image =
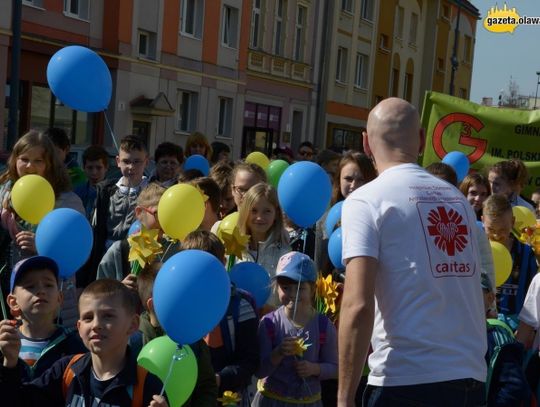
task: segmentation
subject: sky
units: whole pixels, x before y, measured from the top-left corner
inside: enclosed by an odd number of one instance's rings
[[[483,97],[493,97],[493,104],[497,103],[501,89],[508,89],[510,78],[516,81],[521,95],[535,95],[538,79],[536,72],[540,71],[540,25],[530,26],[517,26],[513,33],[494,33],[486,30],[483,25],[483,20],[489,9],[497,4],[501,9],[505,1],[497,0],[473,0],[471,1],[480,11],[482,20],[478,20],[475,49],[470,100],[479,104]],[[540,17],[540,0],[507,0],[506,4],[510,9],[515,7],[519,16]]]

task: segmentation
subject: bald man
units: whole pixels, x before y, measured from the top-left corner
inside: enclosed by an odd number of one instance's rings
[[[403,99],[391,98],[380,102],[369,114],[367,128],[363,135],[364,150],[375,162],[379,175],[375,180],[359,188],[345,200],[342,215],[343,254],[346,264],[346,279],[340,319],[339,340],[339,406],[355,406],[354,397],[362,372],[371,339],[373,351],[369,358],[370,375],[363,399],[363,406],[484,406],[484,382],[486,378],[486,333],[476,238],[475,215],[462,194],[456,188],[426,172],[416,162],[425,140],[416,109]]]

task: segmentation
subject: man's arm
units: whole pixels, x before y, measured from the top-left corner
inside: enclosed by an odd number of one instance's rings
[[[373,328],[374,316],[374,296],[376,272],[379,261],[372,257],[356,257],[347,262],[344,293],[340,313],[338,344],[339,354],[339,370],[338,407],[348,407],[354,405],[355,394],[363,371]]]

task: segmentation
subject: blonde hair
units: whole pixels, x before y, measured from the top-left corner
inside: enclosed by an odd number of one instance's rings
[[[239,215],[238,222],[238,226],[241,232],[245,234],[251,234],[248,224],[249,215],[253,207],[260,199],[264,198],[275,208],[275,220],[268,233],[267,240],[272,241],[284,246],[288,244],[289,240],[283,224],[283,214],[279,202],[276,190],[269,184],[262,182],[251,187],[246,193],[238,211]]]
[[[191,147],[196,144],[202,144],[205,148],[205,158],[210,161],[212,154],[212,149],[206,137],[203,133],[199,132],[195,132],[188,136],[185,146],[184,156],[188,157],[191,156]]]
[[[166,189],[155,182],[151,182],[147,187],[142,190],[137,198],[137,205],[139,206],[146,207],[157,206],[161,197]]]
[[[61,193],[71,190],[71,185],[68,173],[63,164],[58,157],[53,143],[49,137],[35,130],[30,130],[17,141],[9,157],[6,171],[0,177],[0,183],[4,183],[8,181],[16,182],[19,178],[17,170],[17,160],[20,155],[35,147],[39,147],[43,149],[43,157],[45,161],[45,170],[44,177],[51,185],[57,197]]]
[[[493,194],[486,199],[483,204],[483,215],[491,218],[492,219],[498,219],[502,217],[508,213],[512,214],[512,209],[511,205],[509,201],[505,196],[498,194]]]

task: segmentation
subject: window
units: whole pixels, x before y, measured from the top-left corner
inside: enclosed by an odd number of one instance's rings
[[[399,69],[393,68],[392,71],[391,81],[390,88],[391,92],[391,96],[396,97],[398,96],[399,76]]]
[[[397,38],[403,38],[404,13],[404,11],[403,7],[399,6],[396,9],[395,23],[394,32],[394,36]]]
[[[368,56],[357,52],[355,71],[355,86],[363,89],[367,89],[368,71]]]
[[[451,10],[449,5],[447,4],[443,4],[441,13],[443,18],[447,20],[450,20],[451,14]]]
[[[411,13],[411,18],[409,30],[409,44],[416,44],[417,40],[418,20],[419,16],[415,13]]]
[[[156,34],[147,31],[139,30],[138,35],[138,53],[140,57],[151,59],[156,59]]]
[[[304,32],[305,22],[307,14],[307,8],[300,6],[298,6],[297,11],[295,33],[295,38],[294,59],[297,61],[303,61],[304,57]]]
[[[379,47],[384,50],[388,51],[389,49],[389,39],[387,35],[385,34],[381,34],[380,37]]]
[[[353,0],[342,0],[341,3],[341,9],[344,11],[351,13],[353,12],[353,4],[354,4]]]
[[[43,8],[43,0],[23,0],[23,4],[30,5],[37,7]]]
[[[346,83],[347,71],[347,61],[348,57],[347,53],[348,53],[347,49],[342,47],[338,47],[337,55],[336,76],[336,81],[343,83]]]
[[[374,7],[373,2],[375,0],[362,0],[361,10],[361,14],[362,18],[368,20],[373,21],[373,11]]]
[[[185,0],[182,2],[181,27],[181,33],[192,36],[199,39],[202,38],[203,17],[204,11],[204,0]]]
[[[66,15],[76,17],[84,20],[88,20],[89,14],[89,0],[64,0],[64,12]]]
[[[283,48],[285,32],[284,25],[284,17],[286,10],[287,4],[286,0],[277,0],[276,5],[275,15],[274,34],[274,54],[279,56],[283,55]]]
[[[405,73],[404,88],[403,98],[410,102],[411,102],[412,95],[413,79],[413,74],[411,74],[407,73],[406,75]]]
[[[262,43],[262,23],[261,18],[262,0],[254,0],[253,3],[252,15],[251,26],[251,31],[250,42],[252,48],[259,48]]]
[[[179,91],[178,96],[177,102],[176,121],[176,130],[182,132],[191,132],[195,130],[196,124],[197,111],[198,103],[198,94],[194,92],[184,91]]]
[[[470,63],[472,58],[471,59],[472,51],[472,39],[469,35],[465,35],[464,41],[463,56],[463,60]]]
[[[222,44],[228,47],[233,48],[237,48],[238,17],[238,9],[227,5],[223,7],[222,36]]]
[[[219,97],[219,106],[218,129],[218,135],[222,137],[226,137],[230,138],[232,136],[231,133],[232,113],[233,107],[233,99],[224,97]]]

